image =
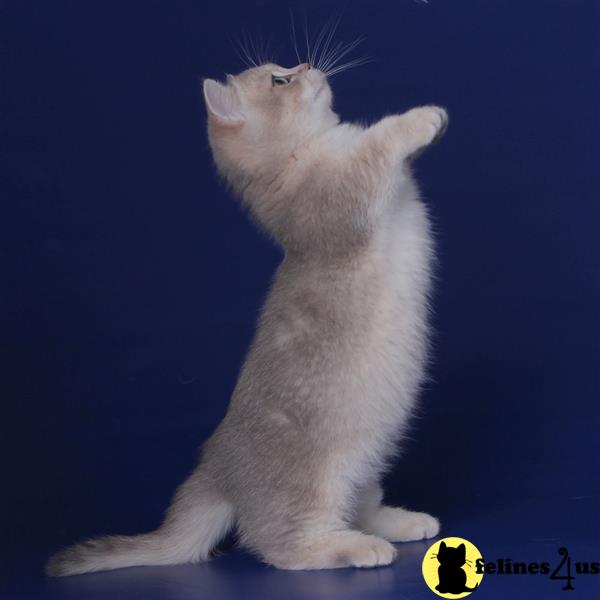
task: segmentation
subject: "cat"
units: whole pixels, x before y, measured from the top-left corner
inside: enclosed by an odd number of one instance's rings
[[[448,594],[460,594],[473,591],[479,587],[477,583],[473,589],[466,586],[467,576],[462,567],[466,562],[466,548],[464,542],[455,548],[447,545],[442,540],[438,551],[437,558],[440,564],[438,569],[439,583],[435,589],[441,593]]]
[[[257,223],[285,250],[258,322],[257,329],[223,421],[203,447],[199,466],[178,489],[160,529],[140,536],[104,536],[63,550],[49,560],[46,572],[53,577],[139,565],[162,565],[203,561],[225,534],[235,527],[241,544],[267,563],[282,569],[319,569],[389,565],[395,558],[394,543],[437,536],[440,522],[430,515],[383,504],[380,478],[389,465],[412,410],[424,375],[428,344],[428,300],[434,251],[427,210],[420,199],[410,171],[410,160],[442,135],[447,123],[446,110],[433,106],[417,107],[403,114],[388,116],[368,128],[341,122],[332,108],[332,91],[325,73],[307,62],[288,69],[268,62],[226,78],[225,84],[209,78],[202,83],[208,116],[208,137],[216,166]]]

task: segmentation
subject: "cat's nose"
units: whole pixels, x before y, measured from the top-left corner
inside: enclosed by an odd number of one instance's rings
[[[297,68],[297,71],[300,72],[307,71],[311,69],[312,68],[310,64],[308,63],[302,63],[304,64],[300,64]]]

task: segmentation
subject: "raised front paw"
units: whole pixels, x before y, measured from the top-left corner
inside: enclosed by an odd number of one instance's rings
[[[448,116],[445,109],[437,106],[425,106],[412,109],[404,114],[408,122],[409,127],[413,134],[417,136],[417,146],[426,146],[438,141],[445,132],[448,124]]]

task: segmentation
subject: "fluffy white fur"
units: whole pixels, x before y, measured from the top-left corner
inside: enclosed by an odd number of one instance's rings
[[[225,418],[204,446],[199,467],[178,490],[163,525],[156,532],[132,537],[112,536],[86,542],[60,552],[47,563],[49,575],[66,575],[137,565],[162,565],[203,560],[230,528],[236,525],[241,542],[261,559],[282,569],[314,569],[386,565],[393,561],[396,551],[390,542],[424,539],[438,534],[439,522],[429,515],[383,505],[380,480],[411,413],[423,378],[427,347],[427,300],[433,251],[427,214],[411,177],[408,160],[439,137],[448,121],[444,109],[426,106],[388,117],[367,128],[341,123],[331,108],[332,93],[324,74],[306,64],[290,69],[267,63],[227,79],[225,85],[209,79],[204,84],[210,142],[217,168],[241,198],[255,220],[286,250],[276,275]]]

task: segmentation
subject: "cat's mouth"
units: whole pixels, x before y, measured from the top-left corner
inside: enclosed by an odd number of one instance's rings
[[[306,77],[312,85],[313,89],[315,89],[314,98],[317,98],[323,91],[327,85],[327,81],[325,75],[321,72],[316,69],[311,69],[306,73]]]
[[[323,81],[318,88],[315,94],[315,98],[317,98],[325,88],[326,87],[326,83],[327,82]]]

